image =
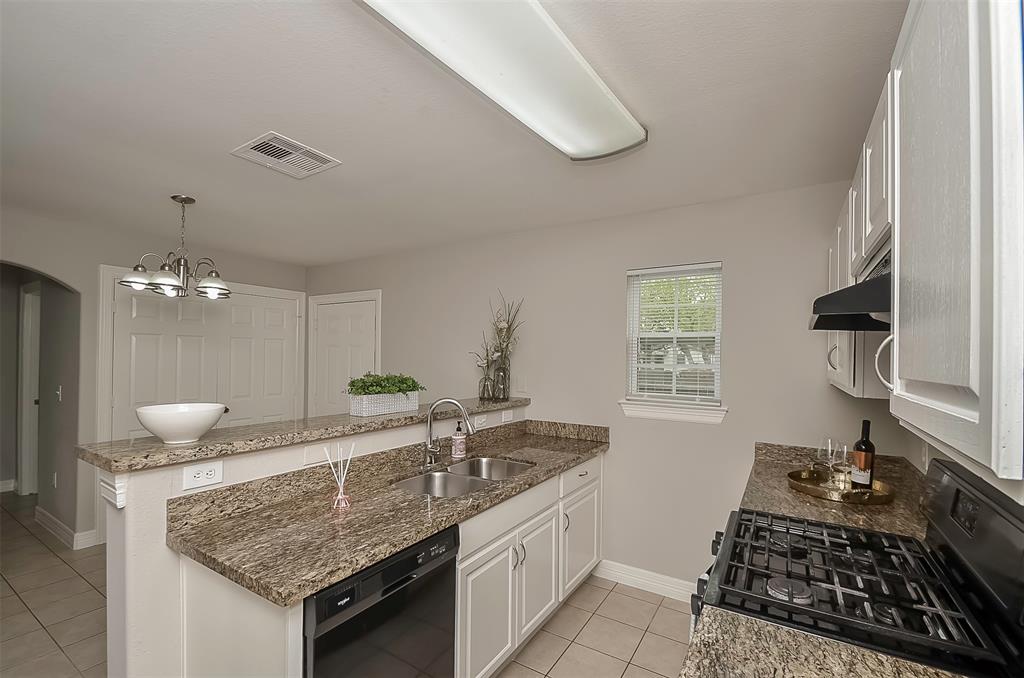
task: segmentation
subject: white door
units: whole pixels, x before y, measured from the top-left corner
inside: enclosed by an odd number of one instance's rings
[[[294,419],[302,415],[300,403],[302,385],[299,380],[302,370],[297,359],[297,305],[295,300],[239,294],[233,294],[229,301],[226,341],[220,345],[218,392],[231,409],[219,422],[218,426],[232,426]]]
[[[543,623],[550,612],[557,607],[559,599],[558,541],[560,524],[558,506],[553,507],[525,525],[518,532],[519,546],[521,558],[518,567],[518,640],[524,639]]]
[[[456,653],[457,659],[456,675],[460,678],[475,678],[488,675],[510,655],[516,646],[516,627],[515,623],[516,567],[520,558],[516,533],[512,533],[459,566],[458,577],[458,629]]]
[[[910,5],[893,58],[895,176],[893,373],[892,413],[936,445],[968,456],[1005,478],[1020,479],[1024,473],[1022,446],[1022,280],[1023,232],[1021,190],[1024,180],[1022,162],[1020,7],[1018,3],[916,2]]]
[[[309,381],[311,390],[310,416],[321,416],[349,412],[347,386],[350,380],[370,372],[379,371],[378,338],[378,302],[374,300],[339,301],[326,303],[314,297],[310,301],[311,308],[312,340]]]
[[[254,294],[236,290],[230,299],[206,300],[194,296],[172,299],[118,285],[114,291],[111,439],[149,435],[138,422],[135,407],[156,403],[209,401],[225,403],[231,410],[217,426],[228,426],[301,417],[303,390],[297,379],[301,373],[298,334],[301,299],[266,296],[254,288]]]
[[[37,493],[38,475],[39,372],[40,338],[39,330],[40,318],[41,287],[38,281],[21,286],[20,299],[21,306],[19,336],[19,393],[18,397],[19,423],[17,434],[18,445],[17,494],[22,495]]]
[[[596,482],[561,501],[562,518],[561,547],[561,592],[563,597],[585,579],[600,559],[600,484]]]

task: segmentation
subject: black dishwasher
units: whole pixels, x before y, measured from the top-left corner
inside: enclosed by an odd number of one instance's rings
[[[305,599],[304,604],[304,675],[308,678],[415,678],[424,674],[433,678],[451,678],[454,674],[454,655],[456,591],[455,559],[458,548],[458,527],[454,526]]]

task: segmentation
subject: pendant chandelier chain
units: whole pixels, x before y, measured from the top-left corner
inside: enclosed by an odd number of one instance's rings
[[[185,222],[186,218],[185,211],[186,206],[183,201],[181,204],[181,229],[180,236],[181,246],[181,250],[185,250]]]

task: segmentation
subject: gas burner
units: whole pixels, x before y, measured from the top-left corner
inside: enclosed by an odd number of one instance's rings
[[[895,626],[897,623],[898,612],[893,606],[883,603],[873,605],[873,612],[876,620],[891,626]]]
[[[769,544],[784,551],[788,549],[792,551],[806,551],[806,540],[801,536],[784,532],[772,531],[769,536]]]
[[[890,626],[896,626],[897,622],[898,612],[894,606],[883,603],[870,605],[874,621]],[[856,616],[863,619],[870,620],[871,618],[866,610],[867,602],[864,607],[858,607],[855,612]]]
[[[768,579],[766,587],[769,595],[774,598],[784,601],[791,601],[797,605],[808,606],[813,603],[813,597],[811,587],[804,582],[784,577],[773,577]]]

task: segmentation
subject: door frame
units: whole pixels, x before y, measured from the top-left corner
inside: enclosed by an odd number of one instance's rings
[[[370,301],[375,302],[375,346],[374,369],[376,373],[381,373],[381,347],[382,289],[377,289],[369,290],[309,296],[308,301],[309,312],[308,316],[309,332],[308,371],[306,377],[307,395],[306,399],[307,407],[310,416],[318,416],[313,411],[315,400],[315,382],[317,350],[317,319],[319,306],[353,302]]]
[[[40,347],[39,327],[41,312],[41,282],[35,281],[21,285],[19,292],[18,393],[17,436],[17,491],[19,495],[38,493],[38,376]],[[31,397],[31,390],[26,380],[26,364],[29,360],[35,362],[36,382],[36,403],[27,402]],[[28,441],[25,437],[25,419],[29,413],[35,414],[36,422],[36,440]],[[28,335],[33,324],[35,328],[36,338],[34,345],[30,344]],[[32,304],[27,303],[28,298],[36,299]]]

